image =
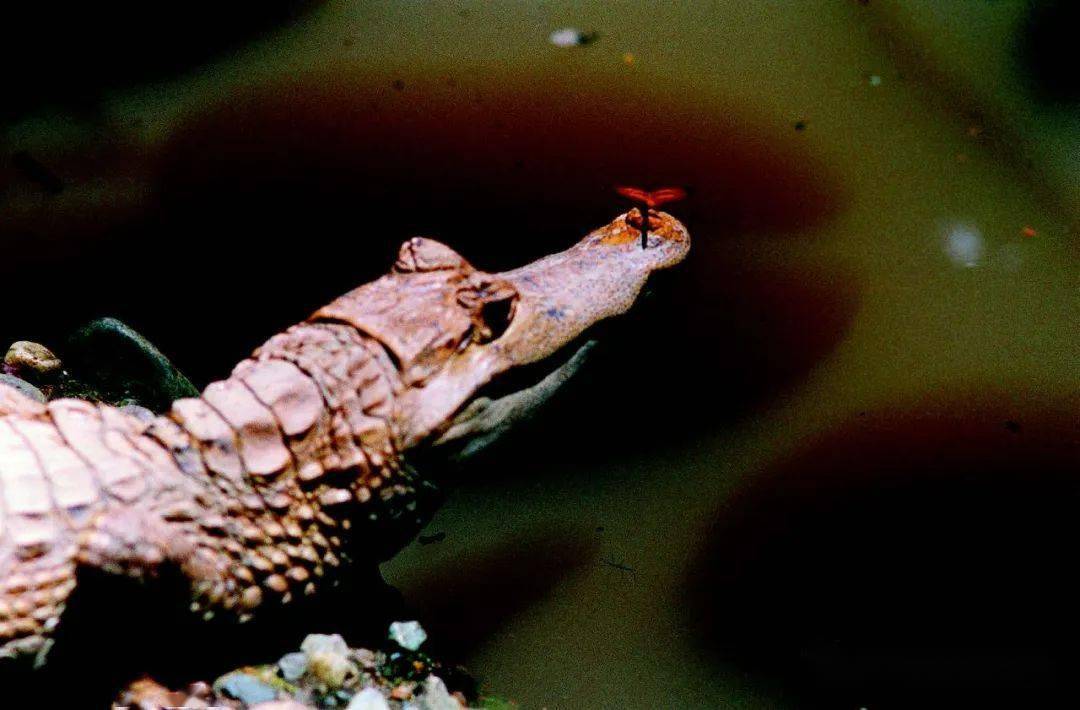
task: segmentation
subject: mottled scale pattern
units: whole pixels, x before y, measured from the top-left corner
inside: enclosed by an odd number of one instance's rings
[[[342,562],[356,511],[393,477],[398,465],[392,426],[394,396],[400,385],[386,352],[347,325],[303,324],[274,337],[236,368],[230,378],[209,385],[200,397],[176,401],[167,414],[145,422],[110,406],[77,400],[58,400],[45,405],[0,390],[0,656],[34,655],[44,657],[82,565],[122,574],[152,577],[166,564],[177,564],[192,581],[194,610],[209,614],[224,610],[245,618],[261,605],[315,592],[318,582]]]
[[[126,573],[143,566],[146,541],[115,511],[132,511],[153,494],[154,505],[163,505],[175,496],[190,498],[194,482],[165,466],[154,466],[148,452],[140,451],[133,442],[142,423],[114,409],[75,400],[61,400],[45,406],[26,400],[0,399],[0,655],[42,655],[48,649],[48,637],[57,624],[76,581],[75,574],[78,564],[91,564]],[[122,535],[112,536],[106,520],[121,520]]]
[[[205,615],[226,612],[242,619],[260,607],[312,593],[350,555],[376,562],[399,548],[437,504],[439,488],[403,463],[401,450],[440,443],[478,391],[506,370],[539,362],[574,340],[595,322],[623,313],[633,304],[650,272],[681,262],[690,244],[684,228],[668,215],[656,214],[640,248],[625,215],[565,251],[498,275],[479,271],[445,245],[419,237],[403,244],[392,272],[318,309],[307,321],[271,338],[225,380],[209,385],[200,397],[176,401],[168,412],[147,422],[105,405],[63,399],[42,405],[0,385],[0,656],[43,656],[82,568],[146,578],[177,567],[191,585],[193,610]],[[498,431],[479,415],[461,423],[466,430]]]

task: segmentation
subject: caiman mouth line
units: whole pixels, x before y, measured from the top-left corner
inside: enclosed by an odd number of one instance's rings
[[[462,421],[462,417],[470,408],[486,401],[488,405],[511,400],[524,393],[541,391],[541,398],[517,422],[533,417],[561,387],[562,382],[546,391],[544,384],[550,378],[564,381],[575,379],[580,368],[595,365],[593,353],[595,349],[616,339],[643,319],[637,309],[593,323],[549,358],[512,369],[478,389],[427,441],[423,449],[441,451],[442,460],[462,461],[488,445],[498,434],[489,438],[481,437],[443,440],[452,429]],[[651,290],[642,291],[640,298],[650,300]],[[606,355],[600,355],[601,361],[614,355],[609,349]]]
[[[474,399],[485,397],[494,400],[536,385],[549,375],[563,367],[584,348],[607,344],[632,328],[635,324],[643,321],[642,308],[636,308],[621,314],[609,317],[591,324],[554,354],[543,360],[514,368],[480,388],[475,394]],[[651,300],[655,290],[649,284],[638,297],[638,301],[643,305]],[[662,279],[666,274],[652,274],[649,279]],[[469,405],[465,403],[454,416]]]
[[[549,375],[563,367],[580,351],[590,343],[595,343],[603,338],[611,326],[609,321],[592,325],[556,353],[544,360],[515,368],[500,376],[480,388],[473,397],[455,412],[455,416],[468,406],[471,401],[481,398],[497,400],[509,395],[537,385]]]

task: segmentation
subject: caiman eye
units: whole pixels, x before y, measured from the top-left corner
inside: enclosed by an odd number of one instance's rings
[[[480,310],[480,318],[483,326],[478,330],[478,342],[487,343],[500,337],[506,330],[512,321],[516,294],[496,300],[484,302]]]
[[[499,279],[493,279],[487,275],[479,275],[470,280],[469,284],[457,293],[457,303],[469,311],[472,320],[471,337],[464,342],[487,343],[501,336],[509,326],[514,316],[515,306],[518,296],[517,290],[509,282]]]

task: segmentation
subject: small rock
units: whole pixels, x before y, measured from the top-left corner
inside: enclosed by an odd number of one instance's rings
[[[18,377],[12,375],[0,373],[0,385],[5,385],[14,389],[29,398],[40,403],[45,403],[46,399],[43,393],[36,387],[30,383]]]
[[[306,653],[302,652],[294,652],[283,655],[278,662],[282,677],[288,681],[296,681],[303,677],[308,667],[308,657]]]
[[[350,676],[358,674],[358,669],[347,657],[327,652],[316,652],[308,657],[308,669],[313,676],[329,688],[334,689],[342,687]]]
[[[341,635],[337,634],[308,634],[301,643],[301,650],[305,653],[309,655],[316,652],[330,652],[342,655],[348,654],[349,647]]]
[[[426,633],[418,621],[399,621],[391,623],[389,630],[389,638],[405,649],[415,651],[423,644],[427,637]]]
[[[53,378],[61,370],[61,362],[59,358],[43,345],[29,341],[17,341],[11,345],[4,358],[5,372],[41,382],[46,381]]]
[[[416,683],[411,681],[406,681],[398,685],[391,690],[390,697],[396,700],[407,700],[411,698],[416,687]]]
[[[275,689],[258,679],[246,673],[238,671],[227,674],[218,679],[213,686],[215,691],[249,705],[257,703],[272,701],[277,699],[277,693]]]
[[[600,35],[596,32],[585,32],[576,28],[561,28],[552,32],[549,36],[549,42],[555,46],[564,48],[587,45],[597,40]]]
[[[213,689],[209,684],[203,681],[197,681],[188,685],[187,692],[189,697],[204,700],[211,700],[213,693]]]
[[[340,688],[348,676],[360,672],[348,657],[349,649],[343,638],[339,635],[309,634],[302,643],[301,648],[307,659],[307,668],[311,674],[330,688]]]
[[[365,648],[360,648],[353,651],[353,657],[357,664],[363,668],[368,669],[373,669],[378,665],[379,661],[378,656],[375,652]]]
[[[376,688],[368,687],[354,695],[346,707],[346,710],[390,710],[389,704],[384,696]]]
[[[121,411],[133,416],[141,421],[148,422],[154,420],[156,417],[155,413],[143,406],[131,403],[132,404],[126,404],[120,407]]]
[[[173,707],[184,704],[187,699],[183,693],[171,691],[164,686],[149,678],[142,678],[131,683],[118,697],[112,707],[123,706],[142,708]]]
[[[65,352],[66,365],[73,379],[72,387],[91,390],[101,400],[111,404],[137,403],[157,412],[166,411],[175,399],[198,396],[198,391],[186,377],[178,371],[166,357],[146,339],[121,321],[111,318],[103,318],[92,322],[80,329],[69,339]]]
[[[288,700],[272,701],[263,703],[253,706],[248,710],[311,710],[310,706],[304,704],[292,699],[286,699]]]
[[[438,676],[431,674],[424,680],[422,694],[418,697],[420,710],[460,710],[462,706],[454,696],[450,694],[444,682]]]

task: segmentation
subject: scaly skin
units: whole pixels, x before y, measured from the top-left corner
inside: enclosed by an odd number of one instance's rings
[[[82,567],[147,579],[174,565],[191,582],[194,612],[236,614],[242,621],[263,606],[315,593],[346,558],[377,562],[388,552],[355,532],[412,516],[417,530],[424,517],[414,510],[414,475],[406,463],[412,451],[487,438],[523,409],[546,397],[558,376],[494,402],[477,391],[519,367],[549,360],[593,323],[628,310],[651,272],[680,262],[690,246],[684,227],[667,214],[652,213],[648,248],[641,249],[638,232],[624,215],[566,251],[499,275],[478,271],[449,248],[431,240],[414,239],[403,244],[392,272],[320,309],[306,321],[274,337],[236,367],[229,378],[209,385],[199,398],[177,400],[169,413],[146,422],[106,405],[67,399],[41,405],[0,387],[0,656],[33,655],[42,660]]]

